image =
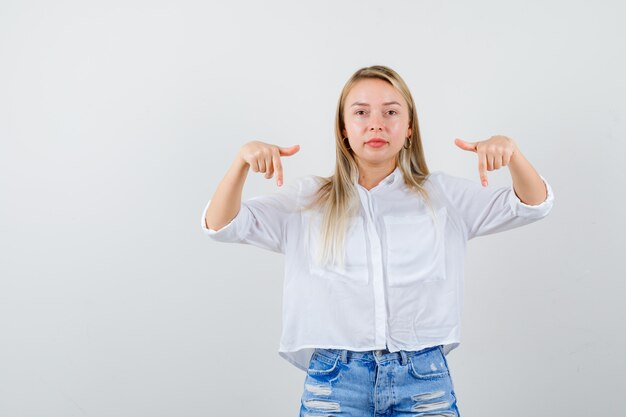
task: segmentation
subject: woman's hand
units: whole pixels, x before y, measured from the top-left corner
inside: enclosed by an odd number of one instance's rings
[[[503,166],[509,165],[513,156],[518,152],[517,144],[510,138],[500,135],[496,135],[486,140],[477,142],[467,142],[460,139],[455,139],[455,144],[463,150],[471,151],[477,153],[478,157],[478,167],[482,185],[487,187],[487,175],[486,171],[490,171],[499,169]]]
[[[277,185],[280,186],[283,184],[283,171],[280,156],[290,156],[296,153],[299,149],[299,144],[286,148],[271,144],[266,143],[259,141],[251,141],[242,146],[238,154],[239,157],[251,167],[254,172],[262,172],[266,173],[265,178],[270,179],[276,171],[277,179]]]

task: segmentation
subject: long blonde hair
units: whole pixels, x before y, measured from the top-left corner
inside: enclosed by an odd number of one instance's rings
[[[355,83],[363,79],[380,79],[386,81],[399,91],[409,106],[409,125],[411,129],[410,144],[408,149],[402,147],[395,162],[399,167],[407,187],[422,196],[430,207],[429,196],[423,185],[429,171],[424,156],[414,100],[406,83],[396,72],[386,66],[376,65],[359,69],[348,79],[341,92],[336,109],[335,126],[336,161],[334,174],[329,177],[314,176],[321,182],[313,200],[304,209],[316,209],[321,212],[320,235],[319,241],[321,245],[318,249],[321,254],[320,262],[325,265],[339,260],[340,264],[344,264],[343,254],[346,234],[351,219],[359,214],[360,199],[356,185],[358,181],[358,167],[352,149],[346,146],[342,133],[345,127],[343,114],[346,97]]]

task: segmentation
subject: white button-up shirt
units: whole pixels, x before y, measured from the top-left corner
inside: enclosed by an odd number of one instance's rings
[[[311,199],[319,184],[313,175],[301,177],[272,194],[254,197],[243,201],[236,217],[218,231],[206,227],[205,216],[210,200],[202,213],[202,229],[215,241],[249,244],[286,255],[283,291],[282,330],[278,354],[298,368],[306,371],[314,348],[321,347],[362,351],[388,348],[390,352],[421,349],[442,344],[446,354],[460,344],[460,326],[463,301],[463,267],[467,241],[475,237],[503,231],[528,224],[545,217],[552,208],[554,197],[551,187],[542,176],[547,192],[546,201],[533,206],[522,203],[511,187],[484,187],[476,182],[435,171],[423,182],[430,196],[436,218],[421,197],[406,187],[400,169],[396,169],[370,191],[356,183],[361,202],[361,213],[353,219],[346,236],[344,265],[323,266],[315,263],[321,215],[317,212],[299,210]]]

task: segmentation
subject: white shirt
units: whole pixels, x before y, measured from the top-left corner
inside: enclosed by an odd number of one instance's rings
[[[320,214],[298,210],[309,201],[319,184],[313,175],[298,178],[272,194],[254,197],[242,202],[240,211],[232,221],[217,231],[206,228],[205,215],[211,199],[203,211],[201,222],[204,232],[216,241],[249,244],[286,255],[283,287],[282,330],[278,354],[305,372],[315,347],[321,347],[362,351],[388,348],[390,352],[421,349],[442,344],[446,354],[460,344],[460,326],[463,303],[463,267],[467,241],[475,237],[503,231],[528,224],[545,217],[553,206],[554,195],[546,179],[547,199],[539,205],[531,206],[520,201],[512,187],[484,187],[476,182],[435,171],[424,182],[436,214],[436,224],[422,198],[406,187],[399,167],[369,191],[357,183],[361,203],[361,215],[356,217],[346,236],[346,267],[316,265],[313,256],[318,238]]]

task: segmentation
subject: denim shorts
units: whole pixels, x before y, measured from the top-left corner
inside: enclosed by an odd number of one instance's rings
[[[452,417],[460,417],[452,380],[442,346],[438,345],[417,351],[401,351],[392,353],[387,350],[363,351],[355,351],[339,349],[316,348],[311,358],[304,384],[304,390],[301,398],[300,417],[393,417],[397,416]]]

